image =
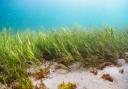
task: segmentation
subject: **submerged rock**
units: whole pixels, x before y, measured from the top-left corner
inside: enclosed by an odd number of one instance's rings
[[[120,69],[119,72],[119,73],[123,74],[124,73],[124,69]]]
[[[122,66],[126,64],[126,61],[123,59],[118,59],[117,61],[117,65]]]

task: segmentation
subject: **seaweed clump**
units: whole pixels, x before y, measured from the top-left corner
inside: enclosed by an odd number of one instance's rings
[[[76,89],[77,88],[76,84],[70,82],[66,83],[64,82],[60,84],[59,85],[58,89]]]

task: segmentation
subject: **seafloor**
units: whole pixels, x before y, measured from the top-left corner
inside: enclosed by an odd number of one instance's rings
[[[123,59],[119,59],[118,61],[118,65],[114,65],[104,66],[104,68],[102,69],[96,69],[97,73],[93,72],[92,73],[93,68],[85,69],[87,68],[80,67],[80,64],[78,63],[73,63],[73,64],[69,66],[70,70],[70,71],[60,67],[61,68],[56,68],[57,63],[54,63],[49,67],[50,71],[46,78],[43,78],[38,80],[33,77],[30,77],[34,86],[39,87],[41,86],[39,85],[43,83],[47,88],[42,88],[45,89],[58,89],[59,84],[62,83],[70,82],[77,85],[76,89],[128,89],[128,65]],[[32,68],[27,71],[31,72],[34,72],[35,70],[35,68]],[[109,78],[103,78],[103,75],[106,75],[104,74],[109,75]],[[46,68],[47,64],[51,64],[49,63],[47,63],[46,66],[45,66]],[[44,65],[40,67],[43,68],[44,66]]]

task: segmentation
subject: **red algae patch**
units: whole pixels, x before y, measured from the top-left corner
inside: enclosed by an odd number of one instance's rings
[[[113,82],[113,78],[109,75],[111,74],[103,74],[101,78],[105,80],[107,80]]]

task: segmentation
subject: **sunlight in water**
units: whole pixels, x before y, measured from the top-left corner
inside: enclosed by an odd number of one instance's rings
[[[49,27],[53,26],[58,27],[70,25],[79,24],[89,26],[101,26],[105,24],[107,24],[111,26],[119,26],[119,27],[128,25],[128,21],[125,20],[128,19],[127,12],[128,14],[128,10],[127,7],[128,1],[126,0],[17,0],[2,0],[2,5],[0,5],[0,9],[1,17],[0,16],[1,22],[0,20],[1,25],[5,26],[20,27],[18,26],[25,27],[38,27],[42,26]],[[18,24],[19,22],[20,20],[20,24]]]
[[[20,3],[21,4],[25,5],[26,6],[33,6],[31,7],[35,6],[33,7],[39,6],[37,7],[43,6],[41,7],[46,6],[58,6],[67,8],[67,6],[71,8],[71,7],[76,8],[81,7],[79,8],[84,7],[93,6],[93,7],[97,6],[95,7],[102,7],[109,8],[118,7],[116,8],[121,7],[122,7],[128,2],[125,0],[21,0]],[[17,0],[14,0],[15,3],[17,3]]]

